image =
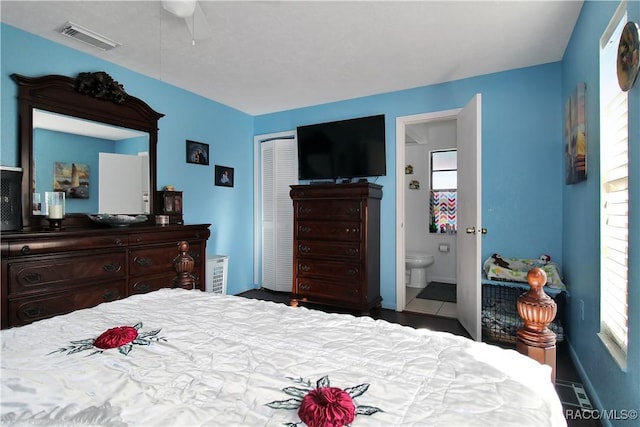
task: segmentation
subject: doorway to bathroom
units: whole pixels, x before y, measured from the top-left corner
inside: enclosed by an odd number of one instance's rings
[[[406,305],[405,309],[409,311],[447,317],[457,317],[456,296],[456,252],[455,235],[457,223],[456,218],[457,184],[457,151],[456,120],[451,118],[406,124],[405,129],[405,215]]]
[[[479,93],[463,108],[396,118],[396,245],[396,299],[398,311],[409,310],[450,317],[456,317],[474,339],[480,339],[480,252],[481,206],[480,200],[481,182],[481,97]],[[431,151],[457,149],[457,223],[455,227],[431,233],[428,226],[432,225],[431,195]],[[433,255],[434,261],[426,270],[426,282],[456,283],[456,305],[442,301],[414,298],[421,290],[407,287],[406,262],[407,252],[416,252],[420,255]]]

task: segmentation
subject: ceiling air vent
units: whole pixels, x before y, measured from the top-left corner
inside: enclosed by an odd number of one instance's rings
[[[117,42],[86,28],[71,22],[67,22],[59,32],[64,35],[72,38],[95,47],[104,51],[108,51],[122,44]]]

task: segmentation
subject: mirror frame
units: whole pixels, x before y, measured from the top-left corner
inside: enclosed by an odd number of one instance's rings
[[[47,226],[43,215],[33,215],[32,196],[33,190],[33,110],[38,109],[149,133],[150,213],[148,222],[153,221],[153,215],[157,212],[156,187],[156,176],[158,120],[165,115],[156,111],[143,101],[126,93],[123,86],[102,71],[81,73],[75,78],[58,75],[49,75],[38,77],[29,77],[13,73],[10,77],[18,84],[18,106],[20,163],[23,170],[22,177],[22,226],[23,230],[40,229]],[[93,224],[86,214],[71,214],[65,216],[64,227],[81,227]]]

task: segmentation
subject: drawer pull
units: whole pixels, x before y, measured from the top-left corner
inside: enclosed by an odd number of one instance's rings
[[[300,284],[299,287],[301,290],[307,290],[311,289],[311,286],[307,284]]]
[[[358,254],[358,250],[355,248],[347,248],[345,252],[347,256],[353,256]]]
[[[311,228],[308,226],[300,226],[299,229],[300,232],[307,233],[311,231]]]
[[[136,287],[136,291],[143,292],[148,292],[151,290],[151,286],[149,284],[145,283],[138,283],[140,284],[136,284],[135,289]]]
[[[122,243],[121,239],[117,238],[116,240],[115,238],[114,244],[117,246],[121,246],[122,244]]]
[[[310,266],[305,264],[302,264],[298,266],[301,271],[308,272],[312,269],[311,268]]]
[[[26,309],[22,310],[22,313],[23,317],[28,318],[35,318],[41,315],[43,310],[39,307],[31,307]]]
[[[347,214],[352,216],[354,215],[358,215],[359,217],[360,210],[359,208],[355,208],[351,207],[352,208],[348,208],[346,211]]]
[[[351,268],[346,271],[347,276],[354,276],[358,274],[358,269],[356,268]]]
[[[142,242],[142,238],[141,237],[137,237],[136,240],[137,243],[141,243]]]
[[[357,228],[347,228],[346,231],[346,233],[359,233],[359,229]]]
[[[24,245],[21,249],[21,253],[26,255],[27,254],[31,253],[29,252],[31,251],[29,246],[28,245]]]
[[[304,214],[308,214],[312,212],[312,209],[309,207],[300,207],[299,209],[299,213]]]
[[[116,264],[111,263],[103,265],[103,270],[106,272],[112,273],[120,271],[121,267],[121,265],[120,264]]]
[[[108,291],[104,293],[102,297],[104,301],[112,301],[118,298],[118,292],[113,290],[108,290]]]
[[[152,263],[151,259],[146,257],[136,257],[135,262],[138,265],[144,267],[150,266]]]
[[[37,283],[41,281],[42,279],[41,275],[38,273],[30,273],[23,276],[23,280],[28,283],[31,284]]]
[[[301,252],[308,253],[312,250],[311,249],[308,245],[300,245],[299,247],[299,251]]]

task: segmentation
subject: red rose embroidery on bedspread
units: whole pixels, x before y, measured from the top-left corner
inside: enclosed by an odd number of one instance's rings
[[[70,341],[71,345],[60,348],[48,354],[59,352],[66,353],[69,355],[87,350],[94,350],[90,355],[101,353],[105,350],[116,348],[119,353],[126,355],[132,350],[134,345],[142,345],[149,346],[152,342],[165,341],[167,340],[158,336],[160,329],[144,332],[140,331],[143,325],[141,322],[133,326],[120,326],[108,329],[96,338],[91,338],[80,340]]]
[[[98,348],[103,349],[117,348],[130,343],[138,337],[138,331],[134,327],[126,326],[121,326],[119,327],[111,328],[104,332],[94,341],[93,345]]]
[[[362,384],[344,389],[330,386],[329,377],[325,376],[317,381],[314,388],[310,381],[299,378],[288,378],[299,384],[301,387],[286,387],[282,390],[291,397],[290,399],[270,402],[265,405],[275,409],[298,409],[297,413],[301,421],[309,427],[342,427],[348,425],[354,421],[356,415],[371,415],[382,410],[376,407],[356,404],[353,399],[365,393],[369,389],[369,384]],[[287,427],[297,427],[299,423],[288,423]]]
[[[298,415],[302,421],[310,427],[341,427],[349,424],[354,420],[355,414],[355,406],[349,394],[341,389],[333,387],[321,387],[310,391],[303,399],[298,411]]]

